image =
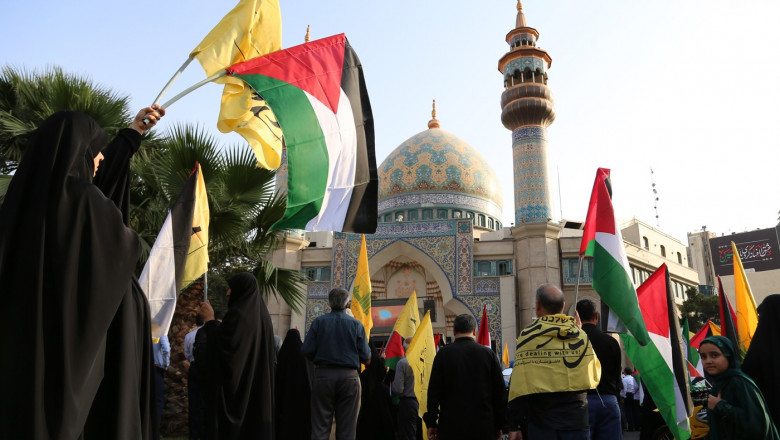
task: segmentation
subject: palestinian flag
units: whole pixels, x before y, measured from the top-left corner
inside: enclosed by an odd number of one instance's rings
[[[373,117],[360,62],[343,33],[290,48],[234,65],[226,69],[229,74],[246,82],[264,99],[273,111],[282,129],[287,150],[288,166],[287,208],[283,217],[271,229],[304,229],[310,231],[325,230],[364,233],[374,233],[377,225],[377,175],[374,141]]]
[[[737,320],[736,315],[724,291],[720,277],[719,275],[718,278],[719,310],[721,334],[726,337],[731,341],[735,348],[740,346],[736,324]]]
[[[408,299],[403,310],[394,324],[393,331],[384,351],[385,365],[391,369],[395,369],[397,362],[406,355],[403,346],[404,339],[414,336],[420,322],[419,313],[417,303],[417,295],[414,291]]]
[[[152,336],[155,340],[167,333],[174,313],[178,292],[190,283],[185,283],[185,267],[190,263],[188,255],[193,240],[202,225],[195,215],[197,205],[205,203],[206,208],[208,208],[204,190],[201,201],[198,196],[198,187],[204,182],[198,164],[188,179],[168,215],[154,243],[140,277],[139,282],[149,301],[152,321]],[[208,210],[206,210],[206,222],[208,219]]]
[[[592,286],[610,310],[607,326],[607,331],[620,331],[626,328],[642,346],[650,341],[638,304],[636,291],[632,280],[621,233],[614,214],[611,197],[610,170],[599,167],[592,191],[581,244],[580,256],[592,256],[594,265]]]
[[[689,377],[703,377],[703,371],[701,371],[696,368],[700,361],[700,357],[697,349],[693,348],[690,344],[690,335],[688,318],[684,317],[682,320],[681,331],[682,338],[684,345],[687,365]]]
[[[668,272],[665,263],[639,287],[637,292],[639,305],[649,334],[650,343],[642,347],[631,335],[622,335],[628,356],[641,375],[642,379],[665,422],[676,439],[683,440],[690,438],[690,426],[688,418],[691,414],[692,406],[690,399],[689,382],[679,327],[675,311],[673,297],[671,292]]]
[[[483,311],[481,319],[479,325],[479,329],[477,337],[477,342],[482,345],[486,346],[490,348],[491,346],[491,338],[489,330],[489,321],[485,304],[483,307]]]

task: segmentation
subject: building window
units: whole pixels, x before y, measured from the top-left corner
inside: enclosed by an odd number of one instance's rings
[[[577,280],[577,275],[579,263],[579,258],[563,258],[563,282],[567,285],[575,285]],[[580,274],[580,284],[589,284],[592,282],[593,266],[593,258],[585,258],[582,262],[582,268]]]
[[[384,222],[391,222],[392,220],[392,214],[386,214],[384,217]]]
[[[677,258],[678,264],[683,264],[682,260],[682,256],[680,252],[677,252]]]
[[[500,260],[502,261],[497,261],[497,266],[498,274],[499,276],[506,275],[510,275],[513,273],[512,268],[512,261],[510,260]]]
[[[429,220],[433,219],[433,210],[431,209],[423,209],[422,212],[422,219],[425,220]]]
[[[496,230],[500,230],[502,228],[502,224],[498,221],[496,221]]]
[[[331,267],[308,267],[303,269],[306,277],[309,281],[323,281],[327,282],[331,281]]]
[[[403,211],[399,211],[394,214],[395,216],[395,221],[400,222],[404,220],[404,213]]]
[[[486,219],[484,215],[480,214],[478,216],[478,225],[484,227],[486,226]]]
[[[452,213],[452,218],[456,218],[457,219],[461,218],[461,212],[457,210],[453,210]]]
[[[494,275],[492,267],[491,261],[474,261],[474,276],[489,276]]]
[[[649,241],[647,237],[646,236],[642,238],[643,242],[643,246],[645,249],[649,249]]]
[[[494,220],[492,218],[488,218],[488,228],[491,229],[495,229],[494,226]]]
[[[437,218],[440,219],[447,219],[448,215],[447,216],[448,212],[446,209],[441,209],[437,210]]]
[[[416,210],[409,210],[407,219],[410,221],[414,221],[418,220],[418,211]]]
[[[661,245],[660,248],[660,252],[662,257],[666,257],[666,250],[664,245]]]

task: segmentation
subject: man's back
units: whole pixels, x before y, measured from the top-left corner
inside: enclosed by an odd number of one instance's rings
[[[601,364],[601,379],[597,388],[599,393],[604,394],[619,395],[621,386],[621,366],[622,354],[618,342],[612,337],[601,332],[596,325],[587,323],[582,325],[582,329],[587,335],[591,342],[593,349]]]
[[[460,337],[451,344],[441,348],[434,359],[428,391],[428,413],[424,416],[429,427],[436,419],[435,408],[439,408],[438,421],[438,433],[441,440],[460,439],[493,439],[503,423],[505,412],[505,388],[502,374],[496,355],[488,348],[478,344],[471,337]]]

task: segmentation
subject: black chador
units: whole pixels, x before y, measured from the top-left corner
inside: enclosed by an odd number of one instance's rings
[[[0,438],[55,439],[95,438],[136,439],[149,437],[153,394],[150,389],[152,354],[148,304],[133,274],[142,248],[139,237],[128,226],[129,160],[140,144],[140,133],[125,128],[103,152],[105,159],[93,183],[94,159],[108,139],[95,121],[77,112],[57,112],[44,121],[32,137],[0,209],[0,349]]]

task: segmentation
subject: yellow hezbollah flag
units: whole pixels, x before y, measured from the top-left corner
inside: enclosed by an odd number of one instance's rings
[[[561,314],[542,316],[532,321],[530,325],[520,332],[517,341],[515,360],[510,381],[509,400],[528,394],[594,389],[598,385],[601,375],[600,363],[594,352],[586,333],[577,327],[574,318]]]
[[[281,49],[281,16],[278,0],[241,0],[216,26],[189,55],[198,60],[209,77],[231,65],[261,56]],[[222,133],[234,131],[243,137],[248,142],[255,153],[259,166],[269,169],[278,168],[281,162],[282,148],[282,131],[273,112],[263,99],[242,80],[229,76],[224,76],[214,81],[225,84],[217,126]]]
[[[507,343],[505,343],[504,346],[502,354],[502,361],[504,365],[504,367],[508,367],[509,366],[509,362],[508,349]]]
[[[365,236],[361,234],[361,246],[358,260],[357,269],[352,294],[351,310],[355,318],[363,324],[366,334],[366,339],[370,340],[370,331],[373,326],[371,314],[371,284],[366,245]]]
[[[743,358],[749,347],[758,322],[758,318],[756,304],[753,296],[735,243],[731,242],[733,254],[735,289],[735,295],[737,326],[737,334],[740,345],[739,349],[741,357]]]
[[[420,325],[417,329],[406,353],[406,358],[414,373],[414,388],[419,404],[419,415],[421,418],[427,410],[427,395],[430,376],[432,366],[436,352],[436,349],[430,316],[430,312],[427,311]],[[427,439],[427,428],[424,422],[422,430],[425,438]]]
[[[205,184],[199,163],[196,170],[198,174],[195,195],[195,204],[192,223],[192,235],[181,283],[181,289],[184,289],[201,276],[207,271],[209,259],[208,254],[208,236],[209,218],[210,216]]]

